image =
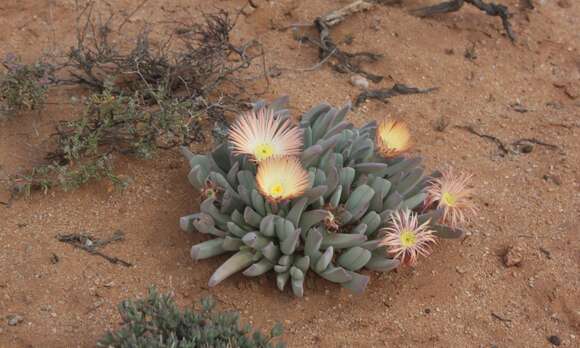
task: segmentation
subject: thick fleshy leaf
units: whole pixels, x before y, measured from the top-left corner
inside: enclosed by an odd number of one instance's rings
[[[302,214],[306,206],[308,199],[309,198],[303,197],[293,202],[292,207],[286,216],[286,219],[290,221],[295,225],[293,226],[298,226]]]
[[[430,226],[432,227],[430,228],[434,230],[436,236],[446,239],[459,239],[463,238],[466,234],[464,230],[457,228],[452,228],[448,226],[439,224],[434,224]]]
[[[423,175],[423,169],[419,167],[413,170],[397,185],[395,189],[404,197],[410,192],[415,189],[416,186],[422,181]]]
[[[297,258],[294,263],[294,266],[299,268],[305,275],[308,270],[310,266],[310,257],[308,256],[303,256]]]
[[[198,244],[194,245],[191,249],[191,256],[194,261],[196,261],[208,258],[222,254],[226,252],[222,245],[223,245],[224,239],[222,238],[216,238],[214,239],[208,240]]]
[[[345,167],[341,169],[340,178],[340,185],[342,186],[343,190],[343,199],[340,201],[345,201],[350,193],[351,186],[354,180],[356,173],[354,169],[354,168],[349,167]]]
[[[405,200],[400,204],[399,208],[402,209],[408,209],[412,210],[419,206],[424,202],[427,197],[427,193],[422,192],[416,195]]]
[[[285,273],[278,273],[276,279],[276,283],[279,290],[282,291],[284,290],[285,286],[288,281],[290,277],[289,273],[287,272],[283,272]]]
[[[274,215],[269,215],[267,216],[261,220],[260,225],[260,233],[265,236],[268,237],[273,237],[275,234],[275,219],[278,217]]]
[[[200,213],[191,221],[196,230],[202,233],[207,234],[211,234],[220,237],[226,236],[225,232],[215,227],[215,223],[212,217],[205,213]]]
[[[370,209],[374,211],[383,211],[383,203],[389,192],[391,187],[390,181],[380,177],[376,177],[373,182],[371,186],[375,192],[375,194],[371,200]]]
[[[316,121],[319,116],[325,113],[332,108],[331,107],[331,106],[325,103],[321,103],[321,104],[315,106],[311,109],[305,113],[303,115],[300,121],[301,126],[306,126],[310,125]]]
[[[303,196],[304,197],[308,198],[308,200],[307,204],[314,202],[319,198],[323,196],[323,195],[327,190],[328,189],[326,185],[320,185],[322,186],[318,186],[311,188],[304,193]]]
[[[280,242],[280,249],[284,254],[289,255],[293,255],[294,251],[295,251],[299,241],[301,231],[300,229],[296,229],[287,235],[285,239]]]
[[[223,246],[224,250],[231,251],[235,251],[239,250],[242,245],[243,244],[241,239],[229,236],[226,236],[224,239],[222,246]]]
[[[180,146],[179,149],[182,155],[186,158],[188,162],[192,160],[193,159],[195,155],[185,146]]]
[[[356,164],[354,167],[355,170],[360,173],[372,174],[376,175],[380,177],[384,176],[384,172],[385,172],[388,166],[387,164],[383,163],[378,163],[366,162],[368,163],[364,163]]]
[[[330,126],[333,122],[335,117],[338,112],[338,110],[331,108],[323,115],[319,116],[317,120],[313,123],[312,127],[313,133],[313,139],[315,142],[319,139],[323,137],[328,130]]]
[[[227,223],[227,230],[232,234],[236,236],[241,238],[242,237],[248,232],[240,227],[235,223],[230,221],[230,222]]]
[[[352,128],[354,126],[350,123],[346,122],[342,122],[338,124],[337,124],[328,130],[327,135],[326,133],[325,137],[331,137],[335,135],[339,134],[344,130]]]
[[[194,231],[194,227],[193,223],[194,219],[196,219],[199,213],[188,215],[180,218],[180,225],[181,229],[189,233],[191,233]]]
[[[358,234],[357,235],[353,234],[335,233],[329,233],[323,236],[321,246],[322,248],[326,248],[332,246],[337,249],[347,248],[359,245],[367,240],[367,236]]]
[[[228,182],[231,187],[236,187],[238,186],[237,173],[239,172],[240,168],[240,162],[236,160],[232,166],[227,174],[226,178]]]
[[[360,222],[357,226],[353,227],[351,233],[354,234],[366,234],[366,233],[368,226],[364,223]]]
[[[191,184],[196,190],[200,190],[203,186],[209,172],[205,171],[198,165],[197,165],[191,169],[188,175],[188,179]]]
[[[280,218],[276,219],[275,218],[275,222],[276,236],[277,234],[279,240],[284,240],[288,238],[293,237],[295,229],[296,229],[292,222],[286,219]]]
[[[388,195],[384,202],[383,209],[384,210],[392,210],[397,209],[402,202],[403,198],[399,193],[395,191]]]
[[[292,279],[301,280],[305,279],[304,278],[304,272],[298,268],[294,266],[292,266],[289,272]]]
[[[217,172],[211,172],[209,175],[209,180],[210,180],[224,190],[234,190],[230,185],[226,178],[221,174]]]
[[[293,294],[297,297],[303,297],[304,293],[304,289],[303,285],[304,283],[304,279],[296,279],[292,278],[291,283]]]
[[[324,199],[330,196],[335,190],[339,183],[339,177],[337,168],[334,166],[332,166],[327,169],[327,174],[326,172],[327,177],[326,182],[327,190],[324,195]]]
[[[352,292],[357,295],[364,293],[370,279],[370,277],[368,276],[359,274],[354,272],[350,272],[350,274],[352,278],[350,281],[342,283],[341,285]]]
[[[300,227],[302,231],[308,231],[310,228],[319,223],[329,215],[328,211],[323,209],[319,209],[315,210],[312,210],[304,212],[300,220]]]
[[[400,266],[400,261],[395,259],[391,259],[381,256],[377,255],[373,255],[364,267],[370,270],[383,272],[387,272],[396,268]]]
[[[318,259],[314,265],[313,268],[315,272],[323,272],[328,266],[332,260],[332,259],[334,255],[334,248],[330,245],[325,251]]]
[[[269,242],[261,251],[264,256],[265,257],[270,261],[274,263],[278,263],[281,253],[278,247],[273,242]]]
[[[322,234],[315,228],[311,228],[307,233],[304,249],[304,254],[310,257],[314,261],[321,255],[319,250],[322,242]]]
[[[259,228],[260,226],[261,221],[263,217],[251,208],[250,207],[246,207],[244,211],[244,221],[249,225],[256,228]]]
[[[351,194],[345,205],[345,208],[355,215],[355,212],[358,212],[362,206],[368,206],[375,192],[372,188],[366,185],[361,185],[356,188]]]
[[[303,147],[305,149],[307,149],[313,145],[313,140],[312,129],[309,127],[305,128],[303,128],[303,138],[304,142]]]
[[[265,247],[269,244],[271,240],[268,238],[262,236],[255,232],[249,232],[242,237],[242,242],[248,246],[249,246],[257,250],[259,250]]]
[[[367,228],[365,232],[366,235],[371,235],[379,228],[381,224],[381,220],[380,216],[377,212],[373,211],[369,211],[361,220],[361,222],[367,225]]]
[[[342,185],[338,185],[335,190],[333,194],[331,196],[329,200],[329,205],[333,208],[339,207],[338,206],[342,197]]]
[[[245,270],[243,271],[243,275],[251,277],[253,277],[261,275],[272,269],[274,266],[274,264],[268,260],[264,258],[258,262],[253,264]]]
[[[436,223],[440,220],[443,215],[444,211],[443,209],[436,209],[425,213],[418,216],[418,220],[419,224],[422,224],[429,221],[432,224]]]
[[[394,164],[391,165],[390,164],[385,173],[385,177],[389,177],[395,174],[395,173],[399,173],[404,171],[408,172],[421,164],[422,160],[419,156],[414,158],[410,158],[410,159],[405,158]]]
[[[267,215],[266,214],[265,203],[264,198],[260,195],[258,191],[254,189],[254,190],[251,191],[251,199],[252,205],[256,212],[263,216]]]
[[[256,181],[253,173],[249,171],[245,170],[240,170],[237,174],[238,181],[240,186],[243,186],[249,192],[254,189],[256,188]]]
[[[221,174],[225,175],[231,168],[230,153],[226,143],[222,143],[213,150],[209,159],[210,161],[213,159],[221,171]]]
[[[360,247],[354,247],[349,249],[345,252],[341,254],[337,261],[338,264],[348,270],[352,271],[356,271],[362,268],[369,261],[371,257],[371,253],[370,251]]]
[[[238,272],[252,264],[254,255],[251,251],[247,250],[241,250],[232,256],[221,265],[213,274],[210,279],[207,286],[211,287],[215,286],[228,277],[237,272]]]
[[[318,274],[322,277],[332,282],[337,283],[344,283],[349,281],[353,279],[352,273],[346,271],[343,267],[336,267],[329,265],[327,269],[323,272]]]
[[[375,249],[379,248],[381,241],[380,239],[376,239],[374,240],[369,240],[361,244],[360,247],[366,249],[370,251],[377,250]]]
[[[219,210],[215,205],[215,199],[211,198],[208,198],[202,202],[200,206],[200,211],[209,215],[210,215],[218,226],[225,228],[226,224],[230,220],[229,216],[222,214]]]
[[[323,147],[317,144],[307,148],[302,154],[301,156],[301,160],[304,166],[308,167],[312,164],[317,162],[320,158],[323,152]]]

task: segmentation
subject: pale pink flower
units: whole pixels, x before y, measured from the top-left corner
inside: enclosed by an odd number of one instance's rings
[[[397,210],[391,214],[391,226],[383,229],[382,231],[385,235],[379,244],[386,247],[388,252],[396,259],[400,260],[401,264],[412,266],[416,265],[417,261],[419,255],[426,257],[430,254],[430,245],[437,242],[433,231],[429,227],[429,221],[419,225],[417,214],[408,209],[404,210]]]
[[[472,199],[473,193],[473,189],[468,188],[469,180],[471,179],[471,175],[464,173],[455,174],[451,168],[442,173],[442,177],[431,180],[429,187],[427,189],[428,196],[425,202],[427,208],[434,206],[439,209],[443,209],[443,215],[440,222],[455,228],[465,224],[468,220],[466,213],[476,214],[476,209]]]
[[[388,119],[384,119],[377,127],[375,143],[376,143],[377,152],[385,158],[390,158],[398,156],[410,149],[411,145],[411,136],[410,131],[406,123],[402,121]]]
[[[283,120],[275,118],[272,110],[267,108],[263,108],[256,112],[248,112],[241,115],[229,131],[229,139],[233,146],[233,152],[240,155],[246,154],[251,156],[254,161],[258,162],[273,156],[296,156],[300,155],[303,145],[302,133],[300,129],[292,125],[289,120]]]
[[[257,169],[256,180],[258,189],[263,196],[271,202],[277,202],[295,198],[300,196],[305,192],[309,185],[309,178],[308,173],[297,158],[285,156],[286,157],[271,157],[260,162]]]

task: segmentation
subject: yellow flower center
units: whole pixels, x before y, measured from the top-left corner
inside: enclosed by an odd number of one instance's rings
[[[276,198],[281,197],[284,193],[285,190],[284,189],[283,185],[279,183],[273,184],[270,188],[269,192],[271,196]]]
[[[405,132],[401,130],[397,129],[392,129],[381,132],[381,138],[383,145],[390,149],[393,149],[397,150],[405,148],[408,142],[408,139]]]
[[[257,161],[261,161],[268,158],[274,154],[274,148],[272,144],[266,143],[262,144],[259,144],[256,148],[254,152],[254,155]]]
[[[401,243],[405,248],[409,248],[415,246],[417,239],[415,234],[410,230],[404,230],[400,235],[400,239]]]
[[[455,204],[457,200],[455,196],[454,196],[448,192],[444,192],[441,199],[441,200],[445,206],[453,207]]]

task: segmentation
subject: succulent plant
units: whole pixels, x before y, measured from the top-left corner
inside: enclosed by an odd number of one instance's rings
[[[241,117],[233,128],[233,142],[220,144],[208,155],[193,154],[186,148],[181,148],[190,165],[189,181],[203,195],[199,213],[181,217],[181,228],[188,232],[198,231],[212,237],[192,247],[191,256],[196,261],[227,253],[234,253],[210,276],[209,287],[214,286],[238,271],[249,277],[256,277],[271,271],[276,274],[277,287],[282,290],[289,285],[296,296],[303,296],[305,275],[310,271],[331,282],[337,283],[356,293],[364,292],[370,277],[360,272],[364,269],[386,273],[404,263],[415,264],[417,253],[426,255],[428,245],[416,245],[423,242],[431,244],[436,238],[461,238],[464,232],[456,226],[441,225],[444,209],[434,201],[426,205],[429,185],[441,175],[437,172],[425,177],[420,158],[406,157],[402,153],[408,149],[409,134],[406,125],[390,121],[381,123],[378,129],[375,121],[357,128],[345,120],[350,104],[338,109],[323,103],[304,113],[297,127],[302,132],[302,150],[297,158],[277,156],[297,143],[280,145],[275,140],[254,134],[261,130],[264,134],[264,116],[268,119],[270,130],[285,131],[281,136],[291,134],[289,113],[284,107],[288,98],[281,98],[268,105],[263,102],[255,103],[253,113],[256,118]],[[253,134],[257,138],[266,139],[264,144],[249,143],[253,138],[240,145],[244,134]],[[389,246],[387,235],[398,233],[400,242],[396,250]]]

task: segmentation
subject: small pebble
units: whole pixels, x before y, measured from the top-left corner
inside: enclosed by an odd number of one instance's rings
[[[548,337],[548,341],[553,345],[556,346],[560,346],[561,344],[561,340],[558,336],[554,335]]]
[[[569,0],[558,0],[557,3],[558,6],[566,9],[571,7],[571,1]]]
[[[8,325],[13,326],[15,326],[21,323],[24,319],[22,316],[15,314],[17,315],[10,315],[7,317],[8,321]]]
[[[518,247],[510,246],[507,250],[503,258],[503,262],[506,267],[509,267],[520,266],[523,260],[523,258],[522,253],[523,253],[522,249]]]
[[[352,85],[361,89],[363,89],[365,90],[369,88],[369,81],[364,77],[360,75],[352,75],[350,81]]]

